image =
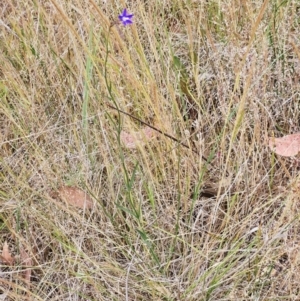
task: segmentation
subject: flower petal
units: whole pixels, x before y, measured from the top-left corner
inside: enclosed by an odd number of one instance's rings
[[[122,13],[122,14],[118,16],[119,20],[121,21],[124,26],[128,25],[133,23],[133,21],[131,20],[134,15],[135,14],[127,14],[127,9],[125,8]]]

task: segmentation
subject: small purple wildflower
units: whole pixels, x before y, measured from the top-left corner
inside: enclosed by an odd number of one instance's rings
[[[127,10],[125,8],[120,16],[119,14],[119,19],[122,23],[125,26],[133,23],[131,19],[132,19],[133,15],[134,14],[127,14]]]

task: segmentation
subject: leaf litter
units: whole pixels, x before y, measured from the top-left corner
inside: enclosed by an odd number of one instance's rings
[[[271,149],[273,151],[277,154],[282,156],[289,157],[296,156],[300,151],[300,133],[294,133],[296,134],[287,135],[280,138],[269,137],[269,146]]]
[[[150,140],[156,136],[156,132],[151,128],[150,127],[146,127],[142,129],[133,133],[132,134],[125,131],[122,131],[120,135],[121,140],[125,147],[129,149],[136,149],[138,145],[142,145],[141,146],[145,144],[145,142]]]
[[[93,201],[91,198],[87,193],[80,189],[76,187],[67,186],[63,186],[59,189],[58,194],[58,196],[64,201],[68,204],[82,209],[91,209],[93,206]]]
[[[12,266],[17,262],[21,264],[25,269],[23,273],[22,272],[22,276],[27,284],[30,285],[31,275],[32,260],[30,256],[28,254],[22,246],[20,249],[20,256],[17,256],[13,257],[9,249],[8,243],[5,240],[3,247],[2,252],[0,256],[2,263]],[[0,295],[0,299],[1,301],[1,297]]]
[[[4,264],[13,265],[14,261],[15,261],[13,257],[12,257],[10,252],[9,249],[8,243],[5,240],[5,244],[4,242],[2,253],[0,257],[1,257],[1,260]]]

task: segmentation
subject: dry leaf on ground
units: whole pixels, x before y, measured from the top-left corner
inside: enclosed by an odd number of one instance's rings
[[[7,242],[5,240],[5,244],[4,242],[2,253],[1,256],[0,256],[3,263],[11,265],[14,263],[14,258],[12,257],[10,252],[9,251],[9,247]]]
[[[69,204],[79,208],[84,208],[89,209],[93,207],[93,201],[89,195],[80,189],[76,187],[74,187],[62,186],[59,190],[58,192],[61,199]]]
[[[142,145],[146,142],[144,141],[150,140],[155,137],[156,133],[156,131],[149,127],[146,127],[141,130],[133,133],[134,134],[127,133],[126,131],[122,131],[120,135],[121,140],[125,147],[130,148],[128,149],[133,149],[137,148],[138,144]]]
[[[288,157],[292,156],[296,156],[300,151],[300,133],[296,133],[296,134],[287,135],[283,137],[279,138],[269,137],[269,147],[270,147],[272,151],[279,155]]]

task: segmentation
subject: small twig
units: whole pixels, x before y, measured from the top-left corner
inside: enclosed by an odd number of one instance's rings
[[[130,117],[131,118],[141,123],[142,124],[151,128],[157,132],[172,140],[176,142],[182,146],[193,151],[195,153],[199,155],[199,152],[196,150],[190,147],[186,144],[180,141],[174,137],[169,134],[164,132],[157,128],[149,124],[134,116],[122,110],[107,103],[106,103],[109,108],[110,106],[110,108],[118,111],[118,112]],[[208,163],[209,163],[208,159],[202,155],[200,156]]]

